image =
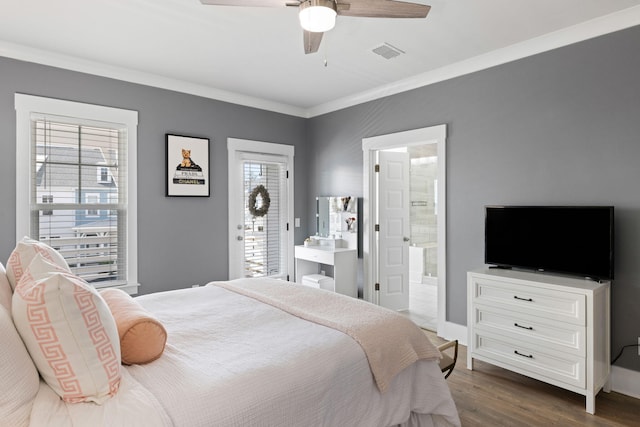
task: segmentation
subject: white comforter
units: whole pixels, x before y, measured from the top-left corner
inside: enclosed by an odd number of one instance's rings
[[[36,400],[31,421],[33,426],[93,426],[100,425],[119,426],[261,426],[389,426],[399,424],[422,426],[440,426],[459,425],[459,419],[448,388],[435,361],[420,361],[401,372],[383,394],[378,391],[362,349],[354,340],[341,332],[300,319],[268,305],[215,286],[206,286],[142,296],[136,299],[163,323],[168,333],[167,347],[161,358],[147,365],[126,367],[121,388],[117,396],[102,407],[91,404],[64,404],[44,384]]]

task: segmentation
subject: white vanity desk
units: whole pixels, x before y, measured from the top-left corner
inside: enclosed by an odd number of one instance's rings
[[[330,265],[334,267],[334,289],[330,289],[336,292],[357,298],[357,282],[356,278],[357,256],[357,249],[345,248],[337,248],[322,245],[308,246],[297,245],[295,248],[295,272],[296,282],[301,284],[303,275],[319,274],[321,265]]]

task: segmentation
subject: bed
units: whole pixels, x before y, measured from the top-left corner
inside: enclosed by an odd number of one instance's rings
[[[119,387],[101,402],[64,400],[35,367],[20,337],[24,330],[12,326],[22,324],[16,305],[17,294],[8,283],[3,268],[0,272],[0,340],[4,343],[0,351],[1,392],[0,419],[10,421],[12,426],[284,426],[455,426],[461,424],[453,400],[427,339],[416,344],[424,334],[400,315],[365,302],[325,291],[271,279],[243,279],[226,282],[213,282],[205,286],[151,294],[133,298],[134,302],[157,321],[166,332],[166,342],[158,359],[143,364],[119,365]],[[375,318],[378,324],[372,329],[365,325]],[[373,340],[372,330],[386,338]],[[387,349],[372,341],[388,341]],[[57,278],[70,273],[56,271]],[[13,317],[9,309],[13,303]]]

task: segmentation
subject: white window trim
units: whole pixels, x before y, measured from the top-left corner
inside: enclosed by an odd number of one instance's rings
[[[88,120],[122,124],[127,128],[127,162],[128,166],[127,193],[127,273],[126,284],[119,287],[131,294],[136,294],[139,286],[138,279],[137,252],[137,179],[136,171],[137,159],[137,136],[138,112],[129,110],[35,96],[16,93],[15,98],[16,120],[16,225],[16,243],[29,234],[30,224],[29,203],[31,199],[30,170],[31,148],[31,115],[35,113],[56,115]]]

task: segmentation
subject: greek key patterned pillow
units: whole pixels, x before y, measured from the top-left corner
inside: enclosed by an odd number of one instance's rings
[[[19,281],[23,273],[37,254],[39,254],[45,258],[50,262],[68,271],[69,271],[68,265],[64,258],[57,251],[46,244],[29,238],[25,236],[16,246],[9,257],[6,268],[6,275],[13,290]]]
[[[100,404],[116,393],[120,383],[120,348],[117,327],[106,303],[93,287],[37,253],[22,275],[15,289],[12,302],[12,309],[14,322],[42,378],[64,401],[73,403],[90,401]]]

